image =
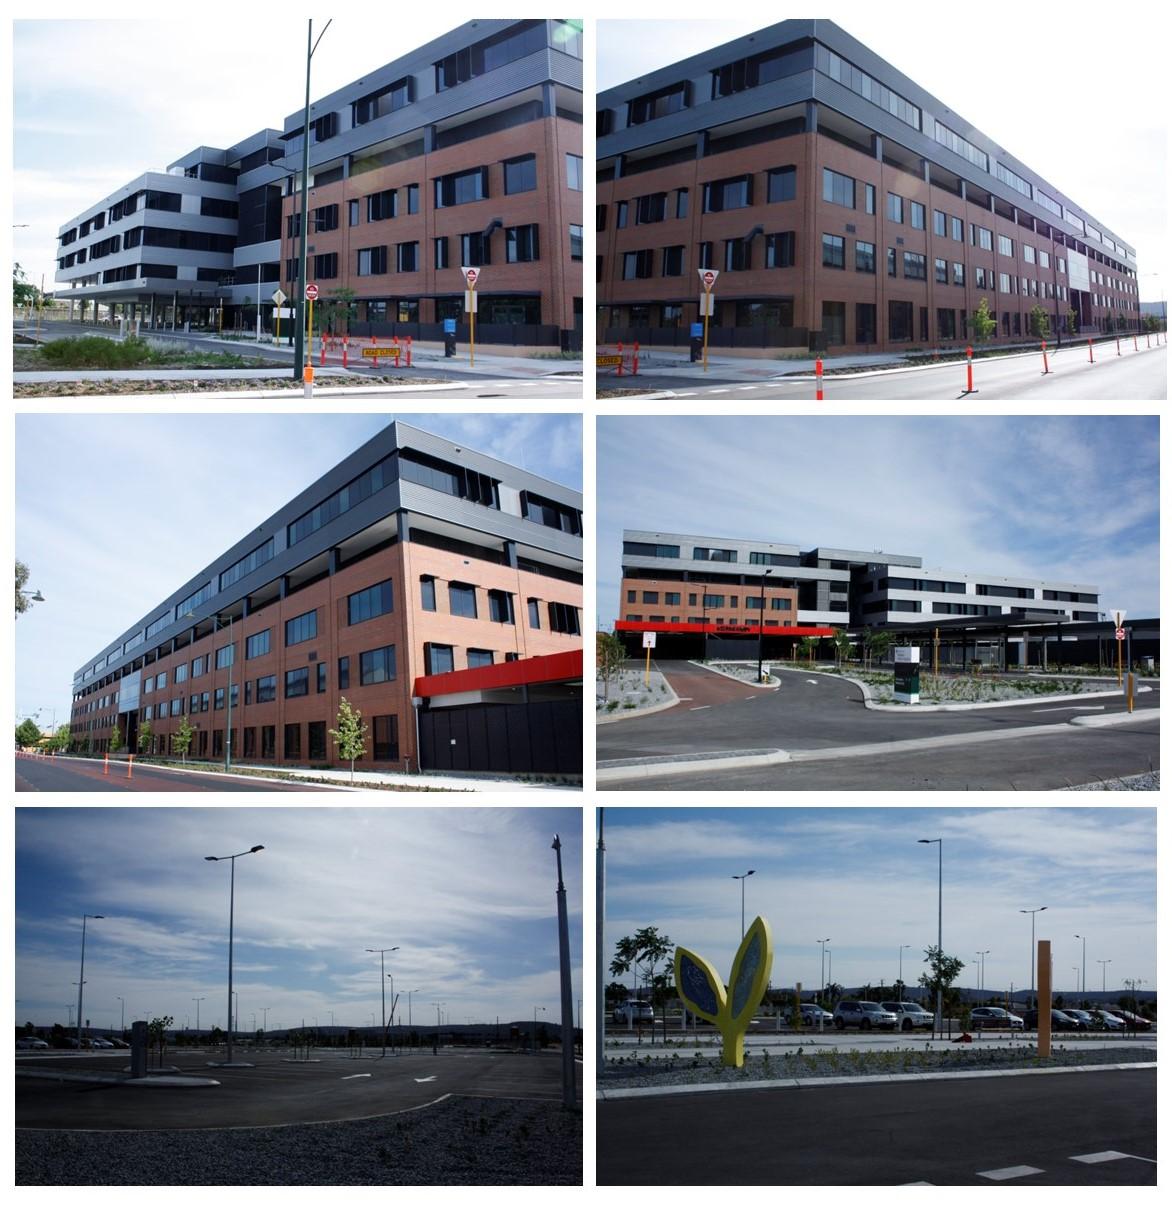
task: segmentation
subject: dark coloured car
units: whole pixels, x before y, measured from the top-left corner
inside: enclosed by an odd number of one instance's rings
[[[1063,1012],[1083,1023],[1087,1029],[1094,1029],[1101,1026],[1099,1020],[1091,1013],[1082,1009],[1065,1007]]]
[[[971,1012],[971,1023],[974,1029],[990,1028],[1016,1030],[1024,1027],[1023,1019],[1019,1016],[999,1007],[976,1007]]]
[[[1080,1020],[1072,1017],[1061,1010],[1051,1009],[1051,1031],[1067,1031],[1088,1030],[1087,1025]],[[1026,1012],[1024,1018],[1025,1029],[1037,1030],[1039,1012],[1033,1009]]]
[[[1131,1029],[1145,1031],[1150,1030],[1152,1025],[1150,1021],[1127,1010],[1120,1008],[1115,1008],[1110,1012],[1114,1015],[1124,1020]]]

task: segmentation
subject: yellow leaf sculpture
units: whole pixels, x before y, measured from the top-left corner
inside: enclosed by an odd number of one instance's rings
[[[676,949],[674,965],[676,989],[686,1008],[717,1027],[723,1039],[722,1061],[725,1066],[740,1068],[744,1062],[744,1037],[769,981],[773,957],[771,932],[767,922],[758,915],[745,933],[734,960],[727,990],[711,964],[701,956],[681,946]]]

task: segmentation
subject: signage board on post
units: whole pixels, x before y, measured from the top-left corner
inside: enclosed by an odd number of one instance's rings
[[[652,649],[656,648],[656,632],[643,632],[643,648],[648,649]]]
[[[286,296],[282,290],[279,288],[274,291],[272,295],[272,300],[277,307],[282,307],[286,299]]]
[[[906,646],[893,648],[894,678],[894,698],[896,702],[912,704],[918,703],[919,693],[920,651],[919,647]]]
[[[316,301],[319,295],[318,285],[312,283],[306,284],[305,295],[308,301]]]

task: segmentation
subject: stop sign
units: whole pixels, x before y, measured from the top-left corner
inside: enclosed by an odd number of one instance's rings
[[[315,301],[319,295],[319,291],[316,284],[311,283],[306,286],[305,295],[309,301]]]

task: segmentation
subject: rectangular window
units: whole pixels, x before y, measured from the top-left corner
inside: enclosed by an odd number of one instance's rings
[[[352,227],[360,224],[360,203],[358,199],[351,199],[348,203],[348,224]]]
[[[347,655],[338,659],[338,687],[340,691],[348,690],[350,685],[350,659]]]
[[[259,677],[256,681],[256,700],[258,705],[276,700],[276,675]]]
[[[287,671],[285,675],[285,699],[309,695],[309,671],[307,667]]]
[[[904,268],[904,278],[912,280],[927,280],[926,265],[926,257],[920,254],[905,251],[903,256]]]
[[[469,669],[473,669],[481,667],[493,665],[494,659],[493,651],[489,650],[468,648],[467,653],[467,664]]]
[[[174,667],[174,681],[176,685],[186,681],[188,677],[188,666],[184,663]]]
[[[865,213],[873,216],[876,212],[876,193],[875,186],[866,182],[864,185],[865,201]]]
[[[506,195],[515,194],[537,190],[536,157],[533,153],[525,156],[503,161],[504,191]]]
[[[889,300],[889,341],[907,341],[912,338],[913,328],[913,303]]]
[[[490,237],[486,237],[482,232],[471,232],[460,235],[461,259],[461,266],[480,266],[489,264],[491,260],[491,248]]]
[[[873,344],[877,342],[876,308],[875,304],[867,303],[857,303],[856,308],[856,344]]]
[[[418,271],[418,241],[409,242],[396,244],[396,268],[398,272],[408,273]]]
[[[245,706],[251,706],[253,699],[253,680],[245,680]]]
[[[301,724],[285,724],[284,729],[284,756],[285,760],[294,759],[299,759],[301,755]]]
[[[666,192],[661,192],[641,196],[635,199],[635,225],[659,223],[665,220],[667,215],[666,203],[668,198]]]
[[[698,244],[698,268],[713,268],[713,241],[705,241]]]
[[[496,589],[487,591],[489,607],[489,619],[497,623],[510,624],[515,624],[513,597],[511,593]]]
[[[367,221],[372,222],[386,220],[398,217],[397,190],[389,189],[367,196]]]
[[[291,619],[285,623],[285,643],[286,647],[301,643],[317,637],[317,611],[313,610]]]
[[[937,309],[937,337],[943,340],[956,338],[956,313],[954,309]]]
[[[991,251],[993,246],[992,239],[992,231],[974,224],[970,224],[971,241],[973,246],[979,247],[981,250]]]
[[[897,263],[896,252],[894,248],[887,248],[887,275],[893,278],[897,277]]]
[[[946,225],[947,217],[943,211],[933,210],[933,234],[938,237],[942,238],[946,237],[947,230]]]
[[[435,207],[438,209],[480,201],[489,198],[489,172],[486,166],[473,168],[473,169],[436,178],[434,182],[435,186]]]
[[[1025,263],[1032,264],[1036,263],[1035,249],[1032,245],[1023,244],[1022,249],[1023,259]]]
[[[550,626],[551,631],[577,636],[581,634],[580,621],[578,609],[572,605],[550,602],[548,606]]]
[[[889,221],[902,224],[904,220],[904,199],[898,195],[889,192],[887,195],[887,217]]]
[[[666,277],[673,276],[679,276],[683,275],[684,259],[684,245],[662,248],[662,275]]]
[[[751,269],[751,244],[742,238],[725,240],[724,268],[726,272],[745,271]]]
[[[250,726],[243,730],[244,747],[242,756],[246,759],[251,759],[256,757],[256,728]]]
[[[202,676],[207,670],[207,656],[200,656],[193,659],[191,663],[191,678],[195,679]]]
[[[430,675],[448,672],[454,670],[454,655],[452,646],[426,642],[424,648],[426,673]]]
[[[443,269],[449,267],[448,244],[448,240],[446,236],[434,238],[434,267],[437,269]]]
[[[824,300],[822,304],[822,328],[828,345],[838,346],[845,343],[846,303]],[[736,597],[732,597],[731,607],[736,607]]]
[[[200,711],[205,712],[209,711],[210,693],[206,692],[200,693]]]
[[[934,260],[935,282],[939,284],[948,284],[948,265],[946,260],[938,258]]]
[[[623,253],[622,279],[627,280],[649,278],[653,276],[654,264],[654,253],[651,248]]]
[[[324,761],[327,757],[327,744],[326,740],[327,730],[326,722],[308,722],[308,757],[310,761]]]
[[[421,602],[421,608],[426,611],[436,612],[435,578],[431,576],[421,576],[420,582]]]
[[[387,246],[382,246],[360,249],[357,253],[357,275],[362,276],[381,275],[387,273]]]
[[[325,693],[327,689],[327,677],[326,664],[323,662],[317,664],[316,687],[317,694]]]
[[[534,224],[506,228],[506,259],[508,263],[530,262],[539,260],[538,226]]]
[[[477,612],[475,587],[470,584],[451,582],[449,586],[449,608],[451,615],[472,618],[477,618]]]
[[[624,200],[616,202],[616,229],[623,229],[627,227],[629,209],[628,202]]]
[[[271,629],[267,629],[262,632],[249,636],[246,641],[246,660],[265,655],[270,652]]]
[[[1012,239],[1003,235],[998,235],[998,251],[1000,255],[1011,257],[1014,255],[1014,244]]]
[[[856,240],[855,246],[856,250],[856,256],[855,271],[874,274],[876,270],[875,257],[875,244]]]
[[[275,759],[275,737],[276,727],[272,725],[262,727],[262,752],[261,757],[267,759]]]
[[[360,653],[360,686],[368,686],[396,680],[396,662],[395,647],[392,645]]]
[[[704,191],[703,212],[710,213],[749,207],[752,203],[752,176],[747,174],[740,176],[707,182],[703,185]]]
[[[573,191],[583,191],[583,160],[581,156],[566,152],[567,188]]]
[[[961,287],[965,286],[965,268],[964,263],[952,262],[952,284]]]
[[[854,178],[835,172],[828,168],[823,168],[823,200],[830,203],[853,209],[856,207],[855,191],[856,187],[856,182]]]
[[[581,261],[583,257],[583,251],[582,228],[581,224],[570,224],[569,228],[570,242],[570,252],[571,260],[577,261]]]
[[[910,216],[912,229],[925,230],[925,208],[922,204],[912,201],[910,205],[911,212]]]
[[[767,203],[790,201],[796,199],[796,183],[797,169],[793,166],[786,166],[767,171]]]
[[[388,579],[348,596],[348,625],[354,625],[372,619],[378,616],[393,612],[393,581]]]
[[[373,717],[373,760],[378,761],[391,761],[399,759],[398,728],[396,715],[384,715]]]
[[[822,266],[843,269],[845,265],[845,241],[844,237],[823,233],[822,238]]]
[[[778,268],[791,267],[795,264],[796,248],[796,233],[792,231],[772,233],[766,236],[766,247],[765,268]]]

